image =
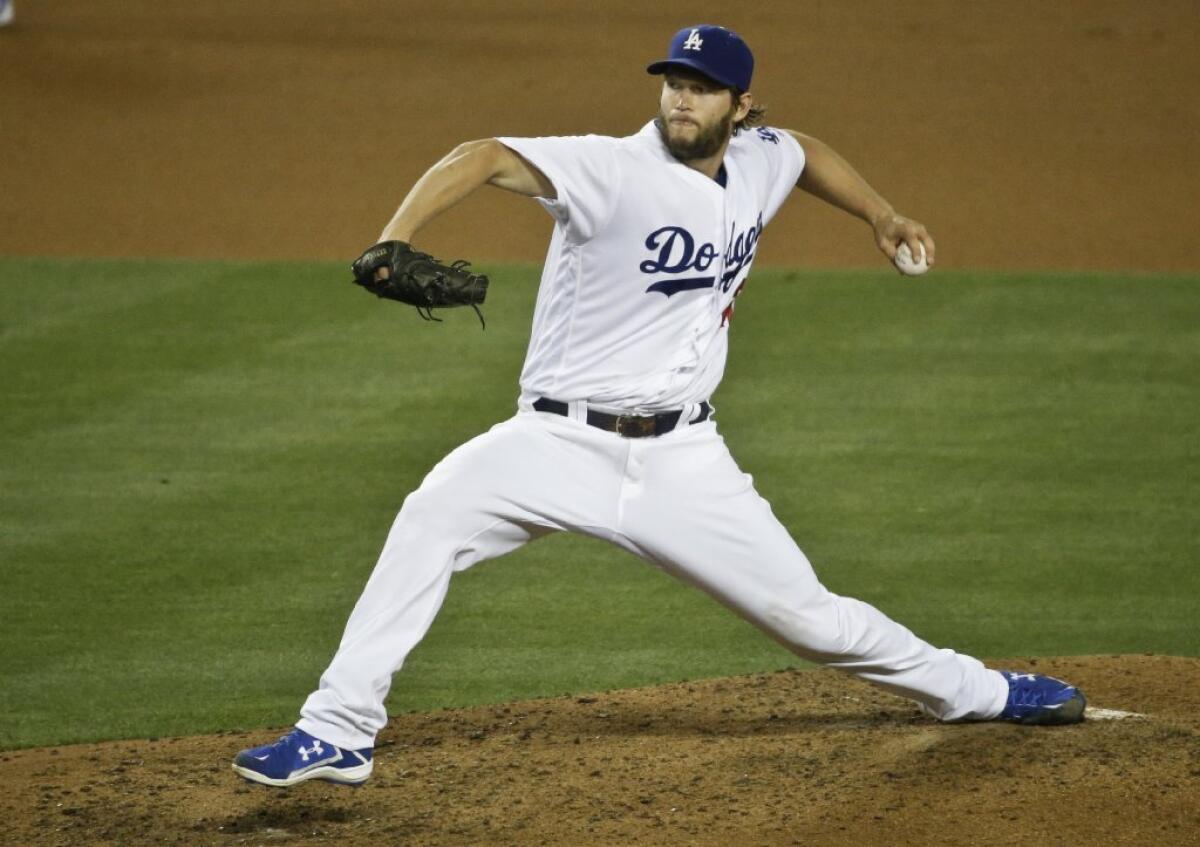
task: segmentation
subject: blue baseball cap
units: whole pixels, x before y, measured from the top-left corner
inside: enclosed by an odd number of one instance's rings
[[[690,68],[724,85],[733,87],[743,91],[749,91],[754,65],[753,56],[748,46],[737,33],[723,27],[712,25],[699,25],[682,29],[671,39],[667,58],[656,61],[647,67],[647,72],[655,75],[663,73],[673,66]]]

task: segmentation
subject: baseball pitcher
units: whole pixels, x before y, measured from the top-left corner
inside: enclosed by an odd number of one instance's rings
[[[796,131],[767,126],[750,92],[754,62],[750,49],[734,31],[702,24],[675,33],[666,57],[646,69],[662,79],[657,115],[632,136],[498,138],[462,143],[414,185],[375,245],[352,264],[355,281],[375,294],[414,305],[425,318],[436,319],[436,309],[484,303],[488,280],[460,263],[444,264],[410,246],[423,226],[485,184],[535,199],[556,221],[541,279],[515,415],[448,454],[406,499],[320,684],[303,705],[295,729],[275,743],[240,752],[232,765],[236,773],[254,782],[285,787],[311,778],[358,785],[372,774],[372,746],[387,717],[384,704],[393,676],[428,629],[445,598],[452,574],[553,532],[576,532],[605,539],[704,591],[806,659],[849,672],[915,702],[937,720],[1058,724],[1082,721],[1086,701],[1079,689],[1050,677],[990,670],[973,657],[935,647],[864,602],[831,593],[727,450],[710,399],[724,371],[736,298],[748,279],[764,229],[796,187],[867,222],[877,249],[907,272],[919,272],[935,262],[935,242],[923,225],[900,215],[825,143]]]

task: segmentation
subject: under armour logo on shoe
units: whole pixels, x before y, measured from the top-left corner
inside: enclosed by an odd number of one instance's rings
[[[682,46],[683,49],[700,51],[703,41],[700,37],[698,29],[692,29],[688,37]]]
[[[1025,680],[1033,682],[1036,678],[1036,675],[1031,673],[1025,674],[1013,673],[1009,675],[1012,681]]]
[[[306,749],[305,747],[301,746],[298,751],[304,761],[308,762],[310,754],[315,755],[322,754],[324,751],[319,740],[314,739],[314,743],[311,749]]]

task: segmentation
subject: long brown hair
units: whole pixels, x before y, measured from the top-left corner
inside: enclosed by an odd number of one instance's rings
[[[734,124],[734,134],[736,134],[744,129],[760,126],[764,123],[767,109],[765,105],[761,105],[753,102],[745,118],[739,121]],[[735,87],[730,87],[728,90],[730,91],[735,103],[740,102],[740,98],[745,92]]]

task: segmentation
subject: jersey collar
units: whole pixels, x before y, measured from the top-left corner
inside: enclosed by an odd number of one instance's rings
[[[708,184],[723,190],[727,186],[728,172],[725,162],[723,161],[715,178],[710,179],[698,171],[687,166],[672,155],[667,149],[652,119],[635,136],[647,141],[665,162],[676,165],[683,168]]]

